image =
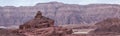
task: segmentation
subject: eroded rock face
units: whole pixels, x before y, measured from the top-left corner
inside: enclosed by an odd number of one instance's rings
[[[100,21],[105,19],[107,18],[116,17],[120,18],[119,15],[120,17],[120,5],[114,4],[97,4],[83,5],[68,4],[66,4],[59,2],[54,2],[56,3],[52,2],[52,3],[50,2],[48,3],[38,3],[37,5],[33,6],[24,6],[18,7],[10,6],[0,7],[0,24],[1,22],[0,26],[5,26],[16,25],[20,25],[31,19],[33,19],[36,13],[36,11],[40,10],[41,12],[42,10],[43,15],[50,18],[55,20],[57,22],[54,24],[60,24],[58,25],[67,24],[90,24],[88,23],[92,24],[91,23],[93,24]]]
[[[92,32],[111,32],[116,33],[120,33],[120,19],[118,18],[109,18],[107,19],[102,21],[95,24],[97,27],[98,28],[94,31]]]
[[[41,29],[35,28],[22,30],[17,30],[13,32],[16,32],[20,34],[23,34],[27,36],[64,36],[70,34],[72,34],[72,30],[70,29],[65,28],[61,27],[50,27],[46,28],[39,28]]]
[[[50,27],[54,26],[54,20],[51,19],[46,17],[42,16],[42,13],[39,11],[38,11],[35,17],[35,18],[30,21],[29,21],[22,25],[20,25],[20,29],[24,29],[33,28],[41,28],[46,27]]]
[[[51,19],[46,17],[42,16],[42,14],[39,10],[38,12],[34,19],[25,23],[26,24],[20,25],[20,26],[18,30],[14,30],[13,33],[25,34],[23,35],[28,36],[64,36],[70,34],[72,34],[72,29],[65,28],[56,26],[54,26],[54,20]]]

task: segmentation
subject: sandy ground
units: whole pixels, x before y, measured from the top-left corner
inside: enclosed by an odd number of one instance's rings
[[[88,34],[89,32],[95,30],[93,29],[73,29],[73,34]]]
[[[9,29],[18,29],[20,27],[18,26],[15,25],[11,26],[7,26],[9,27],[1,26],[0,27],[0,28]]]

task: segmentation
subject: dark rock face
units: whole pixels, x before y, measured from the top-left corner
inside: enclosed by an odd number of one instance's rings
[[[44,17],[45,16],[55,20],[55,24],[82,24],[89,23],[87,24],[92,23],[93,23],[104,20],[104,19],[112,17],[118,17],[119,19],[120,14],[119,16],[120,12],[120,5],[114,4],[97,4],[83,5],[66,4],[57,2],[53,3],[55,2],[50,2],[48,3],[38,3],[37,5],[33,6],[28,6],[14,7],[12,6],[0,7],[0,23],[1,23],[0,25],[6,26],[13,25],[20,25],[31,19],[33,19],[35,15],[35,13],[38,13],[35,11],[42,11]]]
[[[92,32],[111,32],[116,33],[120,33],[120,28],[119,30],[120,24],[120,19],[118,18],[109,18],[105,20],[97,23],[95,24],[97,27],[98,28],[94,31]]]

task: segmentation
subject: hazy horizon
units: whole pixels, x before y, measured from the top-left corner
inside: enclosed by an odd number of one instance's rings
[[[75,1],[71,0],[67,1],[69,0],[11,0],[13,1],[9,0],[1,0],[0,2],[0,6],[33,6],[38,3],[43,3],[52,2],[56,1],[54,2],[59,2],[67,4],[77,4],[81,5],[94,4],[120,4],[120,0],[73,0]]]

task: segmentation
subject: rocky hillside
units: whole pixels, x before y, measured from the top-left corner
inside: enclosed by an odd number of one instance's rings
[[[118,32],[118,33],[115,33],[115,31],[117,32],[117,31],[119,31],[119,30],[116,30],[116,29],[119,29],[119,26],[116,25],[119,25],[120,19],[117,19],[117,18],[110,18],[110,19],[106,19],[106,20],[104,20],[104,22],[101,23],[96,23],[95,25],[98,27],[96,30],[91,31],[90,33],[87,33],[87,34],[82,34],[82,33],[74,34],[76,32],[76,33],[81,31],[75,31],[75,29],[67,28],[66,27],[54,26],[54,20],[51,19],[46,17],[42,16],[42,13],[40,11],[37,12],[36,16],[32,19],[30,21],[28,21],[27,22],[19,26],[19,28],[18,29],[3,29],[3,28],[0,28],[0,34],[1,36],[119,36],[120,33]],[[102,30],[103,27],[101,25],[103,25],[105,23],[105,25],[104,28],[107,28],[107,27],[105,27],[107,24],[110,24],[108,22],[111,22],[111,25],[114,25],[110,27],[110,26],[108,26],[109,27],[109,29],[104,29],[103,31],[100,32],[98,32],[99,31]],[[112,32],[111,31],[107,32],[107,31],[104,31],[104,30],[109,30],[110,28],[115,28],[110,30],[112,30]],[[79,30],[82,30],[82,29],[79,29]],[[96,30],[97,30],[97,33],[96,33]],[[115,26],[117,26],[116,28]],[[98,31],[97,29],[99,29]],[[113,31],[115,29],[115,31]],[[101,32],[103,32],[102,34]],[[101,27],[98,26],[101,26]],[[53,21],[51,22],[51,21]],[[88,28],[87,29],[88,30]],[[100,28],[102,28],[100,29]],[[118,24],[117,24],[118,23]],[[85,31],[85,30],[84,30]]]
[[[54,20],[51,19],[46,17],[42,16],[42,13],[39,10],[35,17],[34,17],[34,19],[32,19],[31,20],[19,26],[19,28],[18,29],[12,29],[12,30],[9,30],[9,29],[8,30],[6,29],[6,32],[4,30],[5,30],[5,29],[0,29],[0,35],[2,35],[2,36],[9,36],[5,34],[11,34],[12,36],[63,36],[74,33],[72,32],[72,29],[66,28],[65,27],[63,28],[64,27],[54,26]],[[1,33],[2,32],[4,31],[4,33]],[[9,31],[11,31],[10,33]],[[20,34],[18,35],[18,34]],[[7,31],[8,31],[8,32]]]
[[[102,21],[95,24],[97,26],[97,30],[96,28],[95,32],[114,32],[117,33],[115,32],[120,33],[119,29],[120,31],[119,26],[120,28],[120,19],[118,18],[109,18],[107,19]]]
[[[36,11],[42,11],[43,15],[47,17],[51,18],[55,20],[55,24],[92,24],[105,19],[108,18],[118,17],[119,19],[120,15],[119,16],[120,12],[120,5],[114,4],[94,4],[84,5],[70,4],[66,4],[58,2],[50,2],[46,3],[39,3],[34,6],[22,6],[18,7],[10,6],[0,7],[0,25],[3,26],[14,25],[18,25],[22,24],[27,21],[31,19],[33,19],[34,15],[35,17]]]

